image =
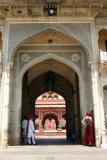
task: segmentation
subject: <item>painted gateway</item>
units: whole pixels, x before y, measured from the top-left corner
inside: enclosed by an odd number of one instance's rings
[[[7,144],[12,145],[20,144],[20,139],[21,121],[24,114],[33,114],[34,112],[33,106],[35,105],[35,99],[48,90],[45,83],[47,73],[51,71],[54,75],[55,79],[54,91],[64,97],[66,104],[66,114],[67,136],[68,141],[71,137],[72,125],[74,126],[77,140],[79,140],[81,136],[81,120],[87,111],[94,110],[95,132],[96,146],[99,146],[104,143],[107,143],[106,139],[107,115],[107,0],[33,0],[0,0],[0,145],[5,148]],[[100,141],[103,139],[104,142]]]

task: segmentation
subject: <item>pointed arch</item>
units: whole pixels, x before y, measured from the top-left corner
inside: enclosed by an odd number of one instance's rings
[[[68,66],[75,71],[79,79],[79,83],[80,99],[80,104],[81,112],[81,116],[84,115],[85,111],[86,112],[83,107],[86,106],[86,102],[84,98],[85,94],[84,92],[85,82],[81,71],[77,65],[71,61],[64,58],[58,55],[56,55],[52,53],[48,53],[46,54],[41,56],[35,59],[34,59],[28,63],[23,67],[19,73],[18,79],[18,83],[20,83],[20,88],[22,88],[22,81],[24,73],[33,66],[38,64],[39,63],[40,63],[51,58],[52,59],[57,61],[63,63]],[[20,93],[20,97],[21,95],[23,93]]]

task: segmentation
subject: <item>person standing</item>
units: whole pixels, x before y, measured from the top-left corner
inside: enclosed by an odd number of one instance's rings
[[[28,121],[26,116],[24,116],[22,123],[22,132],[21,143],[26,145],[27,143],[27,129]]]
[[[33,120],[33,116],[30,115],[29,117],[28,126],[28,131],[27,138],[29,146],[31,144],[34,144],[32,145],[36,144],[35,135],[35,128]]]
[[[91,113],[89,112],[87,112],[86,115],[81,122],[83,126],[84,124],[85,126],[83,136],[83,144],[89,146],[94,146],[95,142],[94,141],[94,125],[93,120],[91,116]]]

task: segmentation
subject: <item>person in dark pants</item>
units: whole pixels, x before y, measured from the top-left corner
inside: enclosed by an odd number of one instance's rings
[[[22,123],[22,133],[21,140],[22,138],[21,143],[26,145],[27,143],[27,127],[28,123],[27,116],[24,116]]]

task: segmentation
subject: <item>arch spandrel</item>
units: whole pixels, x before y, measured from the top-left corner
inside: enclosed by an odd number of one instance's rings
[[[85,83],[84,82],[83,76],[81,71],[79,67],[72,61],[69,59],[70,60],[66,59],[64,59],[66,58],[59,55],[57,55],[53,53],[48,53],[46,54],[45,54],[34,59],[33,59],[24,65],[22,69],[21,69],[19,73],[20,77],[19,75],[19,81],[23,79],[22,78],[25,72],[29,69],[35,65],[36,65],[50,59],[52,59],[59,62],[64,64],[73,69],[77,74],[79,78],[82,83],[81,84]]]
[[[8,56],[8,61],[13,61],[13,58],[16,51],[24,41],[30,37],[31,37],[38,34],[39,33],[47,30],[51,28],[52,29],[58,32],[60,32],[74,39],[79,42],[79,44],[83,47],[87,54],[89,62],[91,58],[92,49],[91,38],[91,29],[90,24],[58,24],[59,23],[55,24],[56,23],[51,24],[41,23],[43,24],[37,23],[39,24],[27,24],[29,25],[23,24],[13,24],[15,25],[11,24],[10,26],[9,35],[9,39]]]

